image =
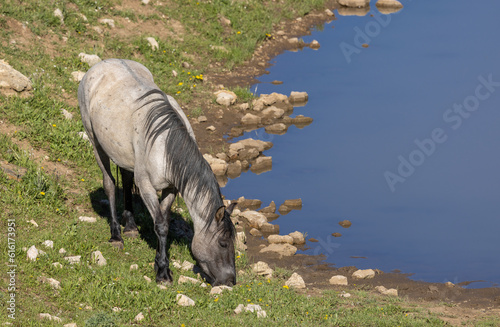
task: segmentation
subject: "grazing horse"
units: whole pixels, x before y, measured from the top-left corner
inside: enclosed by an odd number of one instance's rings
[[[78,90],[78,100],[84,127],[93,147],[95,158],[103,174],[103,186],[109,201],[111,216],[111,242],[123,248],[123,241],[115,203],[115,182],[110,169],[110,158],[120,169],[123,179],[125,206],[122,218],[125,224],[124,234],[138,234],[137,227],[134,221],[132,203],[132,188],[134,181],[140,192],[141,197],[154,221],[154,229],[158,239],[155,261],[156,282],[173,282],[167,255],[167,235],[169,227],[170,208],[178,191],[183,196],[194,223],[194,235],[191,246],[192,253],[210,282],[214,285],[235,285],[234,226],[229,218],[235,204],[225,208],[217,181],[209,165],[200,153],[190,124],[177,102],[158,88],[149,70],[141,64],[130,60],[110,59],[95,64],[83,77]],[[162,190],[162,200],[159,201],[157,192]]]

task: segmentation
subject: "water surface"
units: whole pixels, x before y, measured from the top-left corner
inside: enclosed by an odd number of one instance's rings
[[[286,199],[303,198],[303,209],[281,217],[274,222],[280,225],[282,235],[299,229],[321,242],[311,243],[305,253],[326,254],[327,261],[339,266],[354,265],[360,268],[376,268],[386,271],[398,270],[413,274],[412,279],[434,282],[484,280],[469,287],[490,286],[500,282],[500,141],[500,45],[498,41],[500,2],[482,1],[447,0],[435,2],[406,1],[404,10],[389,16],[341,17],[304,38],[307,43],[316,38],[322,47],[317,51],[306,48],[298,52],[287,52],[274,59],[269,75],[261,76],[258,93],[305,91],[310,95],[308,105],[294,109],[294,115],[301,114],[314,118],[314,123],[302,129],[291,126],[285,136],[267,135],[263,129],[247,133],[242,138],[251,137],[274,142],[274,147],[264,153],[273,157],[273,170],[259,175],[248,173],[230,181],[223,191],[228,198],[259,198],[266,205],[273,200],[279,205]],[[348,218],[353,225],[346,230],[337,224]],[[274,80],[285,81],[282,85],[269,84]],[[335,232],[343,234],[336,239],[330,234]],[[369,43],[368,49],[360,47],[361,43]]]

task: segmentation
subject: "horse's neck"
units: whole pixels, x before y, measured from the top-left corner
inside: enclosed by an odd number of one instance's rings
[[[215,177],[213,177],[213,181],[210,180],[211,183],[215,183],[215,185],[198,185],[197,180],[193,183],[188,182],[187,186],[182,195],[187,206],[192,219],[194,227],[194,232],[196,233],[202,230],[206,225],[208,220],[212,219],[217,209],[224,205],[223,204]],[[196,176],[189,177],[196,179]],[[194,186],[197,185],[198,189]]]

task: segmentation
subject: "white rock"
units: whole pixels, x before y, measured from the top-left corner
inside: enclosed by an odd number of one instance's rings
[[[151,47],[152,50],[155,51],[159,49],[159,45],[155,38],[151,37],[147,37],[146,39]]]
[[[302,289],[306,288],[306,286],[304,281],[302,277],[297,273],[293,273],[291,277],[286,281],[285,285],[286,285],[289,287],[298,289]]]
[[[388,289],[383,286],[376,286],[375,289],[380,293],[384,295],[393,296],[398,296],[398,292],[397,289],[391,288],[392,289]]]
[[[267,317],[267,313],[259,306],[261,305],[249,304],[245,307],[241,304],[235,309],[235,313],[240,313],[243,311],[243,307],[246,312],[256,312],[258,318],[263,318]]]
[[[234,313],[236,314],[240,314],[245,308],[246,307],[242,304],[240,304],[234,309]]]
[[[103,18],[104,19],[99,19],[98,22],[102,24],[107,25],[111,28],[114,28],[115,26],[115,21],[113,19],[109,19]]]
[[[73,118],[73,114],[65,109],[64,108],[60,108],[61,112],[65,118],[67,120],[71,120]]]
[[[64,259],[68,261],[71,264],[75,264],[80,263],[81,257],[80,255],[76,256],[72,256],[64,257]]]
[[[291,236],[287,235],[269,235],[268,240],[268,242],[272,244],[275,243],[283,243],[294,244],[294,240]]]
[[[147,276],[143,276],[144,280],[148,283],[151,283],[152,280],[150,280],[152,279]]]
[[[46,278],[45,282],[46,281],[53,289],[60,289],[60,282],[55,279],[51,278]]]
[[[298,232],[300,231],[296,231],[294,232],[289,234],[293,239],[293,244],[295,244],[300,245],[305,244],[305,238],[303,234],[304,233]]]
[[[267,263],[262,261],[260,261],[253,265],[252,266],[252,271],[258,275],[268,278],[272,277],[273,271]]]
[[[53,265],[53,266],[57,268],[62,268],[63,267],[62,264],[58,263],[60,262],[55,262],[51,264]]]
[[[97,221],[95,217],[91,217],[81,216],[77,219],[80,219],[78,220],[82,222],[95,223]]]
[[[80,53],[79,55],[80,61],[86,63],[91,67],[101,61],[102,61],[100,57],[96,55],[87,54],[83,53]]]
[[[252,210],[248,210],[241,213],[240,216],[246,219],[251,227],[256,228],[261,228],[263,224],[267,222],[267,220],[266,216],[261,213]]]
[[[233,288],[225,285],[219,285],[221,286],[216,286],[211,289],[210,294],[213,295],[217,295],[222,294],[222,293],[224,290],[231,291],[233,290]]]
[[[149,4],[150,0],[141,0],[142,4],[146,5]]]
[[[71,73],[71,80],[76,82],[80,82],[83,78],[85,74],[85,72],[80,71],[76,71]]]
[[[294,102],[305,102],[308,100],[308,96],[307,92],[300,92],[292,91],[289,97],[289,101],[293,103]]]
[[[257,317],[260,318],[266,318],[267,316],[267,315],[266,311],[262,310],[261,311],[257,311]]]
[[[379,0],[376,2],[376,6],[377,8],[382,7],[392,8],[399,9],[403,8],[403,7],[402,3],[396,0]]]
[[[139,266],[138,268],[138,264],[133,264],[131,265],[129,270],[131,271],[134,270],[138,270]]]
[[[142,312],[141,312],[135,316],[134,321],[138,321],[137,322],[141,321],[145,318]]]
[[[106,259],[105,259],[100,251],[94,251],[93,253],[92,251],[91,257],[92,261],[96,263],[99,266],[103,266],[107,264],[107,263]]]
[[[34,227],[38,227],[38,223],[37,225],[36,221],[34,221],[33,219],[28,222],[31,223]]]
[[[192,271],[194,267],[194,264],[186,260],[182,263],[181,268],[183,270],[188,271]]]
[[[221,105],[228,106],[233,104],[236,102],[237,98],[236,94],[234,92],[226,90],[220,90],[214,93],[216,97],[216,102]]]
[[[346,277],[342,275],[335,275],[337,276],[333,276],[329,281],[330,284],[335,285],[348,285],[348,281],[347,277]]]
[[[176,70],[172,70],[172,75],[174,78],[178,76],[178,74]]]
[[[181,269],[182,267],[181,263],[177,260],[172,260],[172,262],[173,266],[177,269]]]
[[[216,130],[216,128],[212,125],[207,127],[206,126],[206,130],[211,131],[212,131],[212,132]]]
[[[352,296],[350,295],[352,294],[344,292],[338,295],[341,297],[348,298]]]
[[[27,252],[27,256],[28,260],[35,261],[36,261],[37,258],[39,253],[38,249],[34,246],[34,245],[30,247]]]
[[[63,327],[77,327],[77,324],[75,323],[70,323],[63,325]]]
[[[86,141],[90,141],[88,135],[87,136],[86,132],[81,131],[83,132],[78,132],[79,137]]]
[[[60,254],[65,254],[66,252],[67,251],[63,248],[62,247],[59,251]]]
[[[51,248],[52,250],[53,246],[53,241],[51,240],[47,240],[42,243],[42,244],[48,248]]]
[[[291,256],[295,254],[297,250],[298,249],[294,246],[287,243],[283,244],[271,244],[268,246],[263,248],[259,251],[260,253],[273,252],[277,253],[283,256]]]
[[[374,277],[375,275],[375,271],[372,269],[366,269],[364,270],[359,270],[355,271],[352,275],[353,278],[364,279],[370,279]]]
[[[329,9],[325,9],[325,14],[326,12],[327,16],[331,17],[335,16],[333,12]]]
[[[253,162],[251,167],[251,171],[257,173],[264,171],[269,171],[272,167],[272,157],[270,156],[260,156]]]
[[[178,284],[183,284],[187,283],[194,284],[200,284],[201,282],[201,281],[194,278],[189,277],[181,275],[178,280]]]
[[[338,0],[339,4],[346,7],[356,8],[369,6],[370,0]]]
[[[14,93],[32,90],[32,85],[30,80],[24,75],[12,67],[4,60],[0,60],[0,90],[4,90],[10,93]]]
[[[183,306],[195,306],[195,301],[185,295],[181,294],[177,294],[176,298],[178,305]]]
[[[244,125],[257,125],[261,123],[261,117],[248,113],[242,117],[241,122]]]
[[[58,8],[56,8],[53,13],[53,15],[57,18],[59,18],[61,24],[64,24],[64,17],[62,11]]]
[[[47,313],[40,313],[39,315],[40,319],[46,319],[51,321],[62,322],[62,319],[56,316],[53,316]]]
[[[276,108],[275,106],[271,106],[263,110],[262,111],[262,115],[266,117],[269,117],[277,119],[283,117],[283,116],[285,112],[283,109]]]
[[[122,308],[117,307],[113,307],[112,310],[114,312],[121,312],[122,310]]]
[[[281,133],[287,131],[287,126],[283,123],[277,123],[275,124],[269,125],[265,127],[265,131],[268,133]]]

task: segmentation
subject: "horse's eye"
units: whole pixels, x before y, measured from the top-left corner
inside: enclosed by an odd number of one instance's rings
[[[228,247],[228,243],[224,241],[219,241],[219,245],[223,248],[227,248]]]

